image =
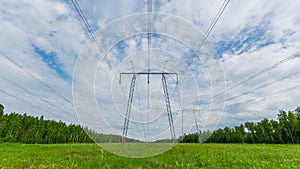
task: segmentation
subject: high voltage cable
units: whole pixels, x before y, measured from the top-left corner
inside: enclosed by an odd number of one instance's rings
[[[16,96],[13,94],[7,92],[1,89],[0,88],[0,92],[5,94],[16,99],[26,103],[41,110],[42,110],[51,114],[53,114],[58,117],[59,117],[68,121],[67,119],[57,114],[55,114],[52,112],[50,112],[50,111],[39,106],[35,105],[30,102],[26,100],[21,98],[21,97]]]
[[[98,49],[101,55],[103,53],[100,47],[99,48],[99,43],[94,34],[89,24],[81,10],[79,5],[77,1],[76,0],[72,0],[72,2],[81,19],[84,23],[84,24],[88,31],[92,36],[92,37],[96,43]],[[203,45],[205,42],[207,38],[218,21],[220,17],[225,9],[230,0],[225,0],[223,4],[219,10],[217,14],[209,28],[201,45],[198,49],[200,49]],[[148,12],[152,12],[152,1],[150,0],[148,0],[147,7],[147,16],[149,16]],[[151,41],[149,36],[151,27],[150,28],[150,23],[148,20],[148,48],[150,48],[150,43]],[[110,68],[112,69],[109,63],[104,56],[104,58]],[[174,90],[172,97],[174,96],[176,89],[178,86],[178,84]],[[150,50],[148,49],[149,57],[147,58],[150,59]],[[148,70],[149,72],[150,66],[150,65],[147,66],[149,66]],[[148,64],[150,64],[150,61],[148,60]],[[151,11],[150,9],[151,6]],[[149,100],[149,95],[148,98]],[[149,108],[149,105],[148,106]]]
[[[229,0],[224,0],[216,15],[213,20],[205,34],[204,37],[200,43],[200,45],[195,49],[199,51],[200,51],[200,50],[203,46],[207,40],[208,37],[215,26],[219,20],[229,3],[231,1]],[[198,57],[198,56],[194,51],[194,55],[192,56],[192,60],[187,65],[184,71],[183,70],[183,74],[182,76],[184,75],[187,69],[187,67],[191,65],[196,57]],[[177,90],[178,86],[178,84],[175,88],[171,97],[171,99],[173,98],[176,90]]]
[[[235,88],[249,81],[250,80],[255,78],[272,70],[289,61],[295,58],[300,55],[300,53],[299,51],[297,52],[274,64],[264,69],[259,72],[254,74],[239,82],[233,86],[222,91],[212,96],[210,99],[214,99],[212,98],[215,97],[225,92],[226,90],[226,92],[230,91]],[[207,32],[207,36],[208,34],[209,35],[212,29],[217,21],[218,20],[225,9],[230,0],[227,1],[225,0],[220,9],[212,24],[210,25],[212,25]],[[202,42],[200,48],[198,48],[199,51],[202,46],[203,46],[204,42],[203,44]],[[172,97],[173,99],[175,92],[175,91],[174,90]],[[207,37],[203,39],[205,40],[208,38]],[[194,56],[193,58],[195,58]]]
[[[253,99],[241,102],[228,105],[227,107],[231,106],[240,105],[248,103],[254,103],[259,102],[268,97],[278,97],[281,95],[275,96],[278,94],[285,93],[291,91],[295,89],[300,88],[300,85],[298,85],[285,89],[272,93],[270,93],[266,95],[262,96],[258,99]],[[208,106],[204,107],[200,109],[205,109],[210,107]]]
[[[296,74],[300,73],[300,71],[296,71],[298,72],[295,72],[291,74],[289,74],[279,79],[260,86],[255,89],[261,89],[271,85],[279,81],[283,80]],[[295,89],[300,88],[300,85],[297,85],[295,86],[272,93],[262,96],[261,98],[267,97],[278,94],[287,92]],[[230,101],[231,100],[242,96],[246,94],[250,93],[250,91],[247,91],[240,95],[231,97],[226,99],[224,103],[216,104],[219,105],[223,104],[227,101]],[[236,103],[228,106],[236,105],[241,104],[243,104],[249,102],[253,102],[253,101],[257,102],[261,100],[256,101],[256,99],[252,100],[248,100],[241,103]],[[209,108],[211,106],[206,106],[201,109]]]
[[[29,93],[38,99],[47,104],[51,106],[55,107],[63,112],[65,112],[67,114],[71,115],[71,116],[76,118],[76,117],[68,112],[67,112],[61,108],[42,98],[41,98],[33,92],[25,88],[20,85],[19,85],[16,83],[5,77],[0,74],[0,78],[1,78],[9,82],[15,86],[23,90],[28,93]]]
[[[224,0],[223,4],[222,4],[217,13],[208,29],[205,34],[204,37],[197,48],[196,49],[195,51],[200,51],[203,46],[206,42],[208,38],[208,37],[215,26],[219,20],[221,16],[226,8],[230,1],[231,0]],[[192,55],[192,60],[186,65],[189,66],[193,63],[194,59],[198,57],[198,56],[195,52],[193,56]]]
[[[275,69],[289,61],[299,56],[300,55],[300,51],[299,51],[295,53],[291,55],[290,55],[282,60],[281,60],[270,66],[252,75],[251,75],[245,79],[239,82],[233,86],[228,89],[225,89],[214,95],[207,100],[211,100],[215,97],[225,92],[231,91],[233,89],[249,81],[271,71],[271,70]],[[287,75],[288,77],[293,75],[300,72],[298,72],[291,74]],[[264,85],[263,85],[259,87],[258,88],[258,89],[263,88]],[[231,99],[232,98],[228,98],[224,101]],[[238,97],[244,95],[246,94],[243,94]],[[268,86],[267,84],[265,87]],[[287,77],[283,77],[286,78],[288,78]],[[244,93],[248,93],[246,92],[244,92]],[[269,85],[271,85],[270,83]],[[249,90],[248,92],[249,93]]]
[[[231,97],[227,99],[226,100],[226,101],[234,99],[250,93],[252,92],[250,91],[257,90],[267,87],[276,83],[283,80],[288,78],[299,73],[300,73],[300,71],[297,71],[291,74],[289,74],[281,78],[270,82],[257,87],[253,89],[238,95]]]
[[[249,103],[254,103],[259,102],[267,97],[273,97],[271,96],[275,97],[279,97],[281,95],[275,96],[278,94],[285,93],[291,91],[295,89],[300,88],[300,85],[298,85],[285,89],[272,93],[268,94],[269,95],[265,95],[261,97],[259,98],[261,99],[255,99],[244,101],[245,102],[235,103],[228,106],[230,106],[242,104]]]
[[[201,44],[203,45],[207,39],[211,32],[214,27],[223,13],[228,4],[229,4],[230,0],[225,1],[227,0],[225,0],[222,5],[214,19],[211,25],[207,31],[205,35],[205,38],[203,43]],[[203,46],[200,46],[199,51],[200,49],[200,48]]]
[[[276,92],[271,94],[271,95],[283,93],[290,91],[295,89],[300,88],[300,85],[297,85],[292,87]],[[266,95],[267,97],[270,95]]]
[[[103,58],[101,61],[103,61],[104,60],[107,64],[109,68],[109,70],[113,73],[114,73],[114,69],[111,65],[109,61],[107,60],[106,55],[103,54],[105,54],[101,47],[100,43],[96,37],[93,30],[87,20],[85,16],[80,7],[79,2],[78,4],[77,0],[71,0],[71,1],[81,20],[84,24],[84,25],[92,38],[94,41],[96,45],[98,51],[101,57],[102,54]],[[122,87],[123,86],[120,86],[122,91],[123,96],[124,98],[124,93]]]
[[[114,69],[111,65],[109,61],[110,60],[107,60],[105,53],[102,49],[102,47],[99,41],[96,37],[93,30],[90,25],[81,9],[79,3],[78,4],[77,0],[71,0],[72,3],[80,18],[90,35],[94,41],[96,45],[98,53],[103,56],[103,59],[100,61],[103,61],[104,60],[107,64],[109,68],[109,70],[113,73],[114,73]],[[123,89],[121,85],[119,84],[121,89],[123,98],[125,97],[124,94],[125,96]]]
[[[289,56],[284,59],[279,61],[272,65],[262,70],[261,71],[249,76],[243,80],[239,82],[231,87],[220,92],[213,96],[212,98],[221,94],[225,92],[227,92],[249,81],[249,80],[253,79],[270,71],[276,68],[293,59],[299,56],[300,55],[300,51],[297,52]]]
[[[277,96],[276,95],[276,94],[285,93],[292,90],[299,88],[300,88],[300,85],[298,85],[285,89],[272,93],[271,93],[267,95],[262,96],[260,99],[255,99],[244,101],[245,102],[235,103],[227,106],[232,106],[239,105],[247,103],[254,103],[259,102],[266,98],[267,97],[278,97],[281,95]],[[207,107],[203,107],[202,109],[210,108],[209,107],[208,105]],[[276,96],[273,96],[274,95]]]
[[[71,0],[71,1],[73,4],[75,8],[75,9],[79,15],[84,24],[84,25],[87,29],[87,30],[92,36],[96,41],[95,35],[94,37],[94,33],[91,27],[85,17],[77,1],[78,0]]]
[[[106,55],[104,55],[105,53],[102,48],[99,41],[98,40],[95,35],[93,30],[87,20],[84,14],[81,9],[79,4],[78,4],[77,0],[71,0],[72,3],[79,16],[90,35],[93,39],[94,40],[98,50],[99,54],[103,56],[103,61],[104,59],[107,64],[109,68],[113,73],[114,71],[114,70],[112,66],[111,66],[109,61],[107,60]]]
[[[50,90],[58,96],[73,106],[73,103],[68,99],[60,93],[58,92],[50,86],[40,79],[35,75],[28,71],[29,70],[24,69],[24,67],[20,65],[2,53],[1,56],[5,58],[13,64],[22,70],[22,71],[30,76],[36,80],[44,86]]]
[[[64,96],[58,92],[50,86],[30,72],[23,68],[24,67],[20,65],[16,62],[3,54],[1,55],[4,57],[13,64],[21,69],[30,76],[36,80],[50,90],[58,96],[73,106],[73,103],[68,99]],[[103,54],[100,47],[99,48],[99,43],[94,34],[89,24],[85,18],[76,0],[72,0],[72,2],[74,5],[77,11],[88,31],[92,36],[94,40],[96,43],[98,49],[101,55],[102,54]],[[112,69],[109,63],[106,59],[105,56],[104,58],[111,70],[113,70]],[[14,95],[8,94],[10,93],[5,92],[5,94],[13,96]],[[22,99],[20,100],[24,101],[26,100]],[[18,98],[16,97],[14,96],[14,98]],[[26,101],[26,102],[30,104],[30,103]],[[2,89],[1,91],[3,91]],[[48,104],[50,104],[49,102]],[[31,105],[33,105],[32,103]],[[37,107],[36,105],[35,107]]]

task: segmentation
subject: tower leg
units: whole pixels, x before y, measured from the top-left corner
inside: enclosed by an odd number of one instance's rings
[[[165,76],[166,75],[162,74],[162,81],[164,93],[165,97],[166,105],[168,116],[170,130],[171,132],[171,136],[174,144],[176,141],[176,139],[174,127],[172,114],[171,109],[170,102],[169,98],[167,85]]]
[[[122,143],[125,143],[126,141],[127,134],[129,122],[129,120],[131,112],[132,103],[134,91],[136,78],[136,74],[133,74],[133,76],[131,82],[129,94],[127,105],[125,117],[125,120],[123,130],[122,139]]]

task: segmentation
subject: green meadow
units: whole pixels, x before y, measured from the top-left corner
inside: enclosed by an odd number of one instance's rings
[[[251,168],[255,169],[262,168],[300,168],[300,144],[241,144],[178,144],[171,149],[161,154],[155,156],[144,158],[131,158],[119,156],[104,150],[95,144],[28,144],[4,143],[0,145],[0,169],[13,168],[99,168],[182,168],[244,168],[246,169]]]

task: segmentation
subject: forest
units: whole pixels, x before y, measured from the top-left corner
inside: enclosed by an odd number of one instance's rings
[[[90,143],[94,141],[88,136],[92,136],[96,142],[120,142],[122,136],[115,135],[101,134],[78,125],[72,124],[67,124],[61,121],[45,120],[43,116],[39,117],[34,117],[23,114],[11,113],[7,114],[3,114],[4,106],[0,104],[0,142],[13,142],[34,144],[35,143],[43,144],[70,143]],[[221,128],[214,131],[206,131],[184,135],[179,138],[179,142],[186,143],[196,143],[200,142],[213,143],[273,143],[277,144],[294,143],[300,143],[300,107],[299,107],[293,111],[288,111],[280,110],[277,115],[277,119],[269,119],[265,118],[257,123],[251,122],[247,122],[238,126]],[[138,140],[128,139],[128,142],[138,142]],[[85,131],[89,131],[88,135]],[[163,140],[156,142],[164,142]]]
[[[61,121],[49,120],[45,120],[43,116],[39,117],[28,116],[26,113],[22,115],[22,114],[15,113],[3,114],[4,106],[0,104],[0,142],[22,143],[29,144],[47,144],[70,143],[90,143],[94,142],[101,143],[117,143],[121,142],[121,136],[117,135],[97,133],[96,131],[88,129],[87,127],[83,127],[79,125],[71,124],[67,124]],[[140,142],[137,140],[128,138],[126,142]]]
[[[264,118],[264,119],[256,123],[252,122],[247,122],[238,126],[232,127],[226,127],[222,129],[221,128],[214,131],[213,132],[207,131],[185,135],[181,138],[181,142],[187,143],[196,142],[203,142],[200,140],[205,140],[206,143],[269,143],[274,144],[296,143],[300,144],[300,107],[299,107],[293,111],[289,111],[279,110],[276,120]]]
[[[4,114],[3,112],[4,106],[0,104],[0,142],[7,142],[30,143],[30,144],[37,143],[45,144],[60,143],[87,143],[92,141],[80,125],[70,124],[68,125],[63,122],[59,121],[59,122],[52,120],[45,120],[43,116],[39,117],[33,117],[26,114],[21,115],[16,113]]]

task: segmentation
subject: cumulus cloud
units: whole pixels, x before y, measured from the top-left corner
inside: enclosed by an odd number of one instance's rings
[[[164,60],[168,59],[166,70],[181,72],[185,65],[177,60],[187,62],[193,55],[193,51],[204,56],[196,59],[198,64],[187,65],[192,72],[183,78],[179,76],[181,87],[173,99],[174,115],[177,119],[175,131],[179,133],[181,114],[174,112],[178,109],[195,107],[203,109],[203,114],[196,115],[202,120],[203,129],[214,129],[218,123],[222,126],[227,125],[231,126],[250,120],[258,120],[264,117],[275,118],[278,109],[294,109],[299,102],[300,94],[296,85],[300,82],[299,69],[299,57],[293,58],[254,78],[246,79],[283,60],[287,57],[297,52],[300,46],[300,17],[297,15],[300,5],[296,0],[276,1],[230,1],[223,14],[208,38],[210,46],[204,46],[201,51],[197,51],[197,46],[203,39],[203,34],[209,27],[223,1],[195,0],[182,1],[178,0],[153,1],[153,11],[165,14],[160,17],[153,16],[152,31],[161,33],[152,37],[152,47],[158,57],[152,59],[153,65],[162,69]],[[119,109],[125,109],[130,77],[123,81],[122,91],[108,81],[102,83],[101,79],[107,79],[117,82],[120,71],[132,71],[128,58],[133,59],[137,71],[143,71],[147,64],[142,58],[136,59],[138,53],[146,58],[146,53],[142,54],[147,48],[147,34],[148,29],[146,17],[130,17],[134,20],[123,20],[122,26],[118,26],[120,22],[118,18],[146,12],[147,6],[146,1],[102,1],[78,2],[89,23],[97,34],[102,49],[109,49],[107,57],[101,60],[95,44],[81,51],[89,36],[75,10],[70,2],[55,0],[14,1],[8,0],[0,2],[0,36],[0,52],[1,64],[0,68],[2,76],[0,86],[5,92],[18,96],[19,100],[2,92],[0,102],[5,105],[7,111],[27,112],[36,115],[43,115],[47,117],[77,123],[75,112],[72,103],[72,80],[76,62],[84,61],[86,67],[80,68],[79,76],[74,80],[81,88],[77,94],[77,110],[82,112],[81,122],[85,125],[98,126],[107,122],[101,121],[93,122],[93,119],[100,119],[95,109],[97,99],[104,103],[109,103],[112,93]],[[115,125],[117,131],[122,130],[123,116],[118,114],[115,119],[111,118],[111,123],[97,129],[102,130],[109,130],[109,125]],[[153,92],[152,101],[158,111],[163,105],[162,93]],[[146,87],[138,83],[142,103],[146,103]],[[227,88],[224,112],[218,111],[223,109],[224,83],[222,75],[226,77]],[[197,95],[189,89],[189,82],[196,78],[194,87],[199,89]],[[141,137],[143,130],[135,125],[137,132],[134,136]],[[5,78],[36,94],[34,95],[4,79]],[[112,111],[108,104],[102,105],[102,111]],[[91,57],[77,58],[80,51]],[[134,113],[138,114],[138,104],[134,102]],[[208,54],[212,50],[217,56],[212,58]],[[148,116],[136,116],[137,121]],[[160,122],[166,120],[166,116],[161,116]],[[91,112],[90,116],[84,115],[84,111]],[[171,17],[171,15],[182,18],[178,20]],[[174,89],[174,83],[170,85],[170,90]],[[158,128],[159,124],[154,124],[152,128]],[[175,99],[182,94],[182,100]],[[24,103],[22,99],[26,100],[32,104]],[[185,44],[190,44],[191,49],[187,48]],[[142,110],[148,107],[142,104]],[[162,88],[158,84],[155,89]],[[136,31],[143,33],[135,35]],[[178,60],[170,59],[176,56]],[[160,57],[159,52],[165,54]],[[61,108],[67,110],[62,113]],[[187,119],[194,119],[189,115]],[[193,122],[186,120],[186,124]],[[97,94],[94,99],[94,90]],[[170,55],[169,60],[165,55]],[[140,81],[146,80],[140,77]],[[116,88],[114,92],[110,88]],[[87,92],[86,88],[92,89]],[[166,122],[164,128],[168,127]]]

